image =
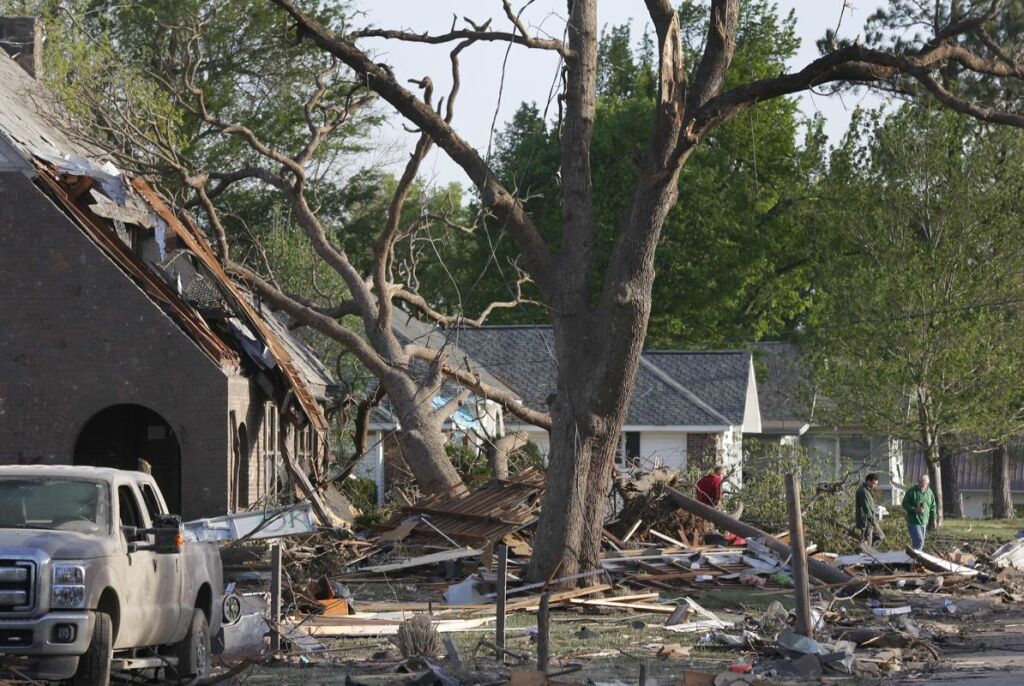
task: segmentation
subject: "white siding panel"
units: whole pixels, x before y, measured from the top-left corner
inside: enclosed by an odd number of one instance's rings
[[[678,470],[684,469],[686,464],[686,434],[682,432],[641,432],[640,439],[640,450],[642,463],[651,466],[661,465]]]
[[[537,445],[542,455],[546,458],[548,457],[550,449],[550,441],[548,432],[541,430],[531,430],[525,432],[527,435],[530,441]]]

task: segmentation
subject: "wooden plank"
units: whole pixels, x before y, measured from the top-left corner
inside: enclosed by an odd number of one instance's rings
[[[280,639],[282,588],[282,565],[281,544],[276,542],[271,545],[270,551],[271,555],[271,598],[270,602],[271,626],[275,629],[270,633],[271,652],[275,654],[280,651]]]
[[[799,475],[792,473],[786,475],[786,488],[791,540],[793,581],[796,607],[795,620],[795,633],[810,638],[814,637],[810,604],[808,567],[808,562],[805,544],[800,501],[800,482]]]
[[[629,540],[636,532],[641,525],[643,520],[642,519],[638,519],[624,536],[623,535],[622,542],[628,542]]]
[[[680,541],[672,538],[653,529],[650,529],[649,532],[652,535],[666,542],[678,547],[686,549],[686,548],[690,547]]]
[[[362,568],[360,572],[382,573],[430,565],[446,561],[478,556],[482,554],[483,550],[472,548],[462,548],[415,557],[404,561]]]
[[[367,620],[344,622],[338,620],[346,619],[359,620],[354,616],[349,618],[336,618],[330,622],[313,620],[299,624],[290,625],[291,627],[310,636],[319,637],[370,636],[389,636],[396,635],[403,620]],[[492,620],[488,617],[480,618],[440,620],[434,622],[435,629],[440,633],[480,630],[486,630],[485,625]]]
[[[909,547],[906,550],[907,554],[917,560],[927,569],[934,572],[947,573],[951,573],[962,576],[969,577],[977,576],[979,571],[929,554]]]
[[[593,599],[578,598],[569,600],[570,604],[639,611],[666,614],[672,614],[675,610],[675,606],[657,604],[622,602],[613,602],[613,599]]]
[[[611,590],[612,586],[608,585],[595,585],[595,586],[558,592],[550,594],[550,603],[560,603],[573,599],[606,591]],[[535,611],[539,609],[540,596],[531,597],[510,604],[506,607],[508,612],[519,611]]]

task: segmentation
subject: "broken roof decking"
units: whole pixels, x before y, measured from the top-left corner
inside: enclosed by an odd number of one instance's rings
[[[665,427],[713,427],[742,426],[756,415],[756,401],[753,409],[749,406],[750,395],[757,387],[751,373],[751,354],[745,351],[655,351],[644,353],[639,367],[626,422],[626,426]],[[486,326],[479,328],[462,327],[449,334],[465,354],[508,388],[517,393],[531,409],[546,410],[548,398],[556,392],[557,369],[555,364],[553,332],[550,326]]]
[[[427,497],[411,506],[403,508],[404,516],[398,518],[396,524],[410,514],[424,517],[437,529],[455,540],[474,542],[495,541],[533,522],[536,518],[544,488],[544,474],[531,468],[506,480],[493,479],[470,493],[460,496],[441,494]],[[440,536],[434,528],[422,522],[413,530],[417,533],[427,536]]]
[[[202,314],[164,281],[157,268],[136,255],[115,232],[114,221],[131,223],[147,230],[170,231],[179,237],[203,268],[197,272],[211,282],[236,316],[257,331],[306,416],[321,438],[326,440],[327,421],[318,400],[323,400],[329,375],[324,368],[308,361],[316,356],[296,354],[305,347],[293,337],[283,340],[281,323],[268,321],[274,314],[259,312],[250,295],[226,275],[207,243],[195,227],[183,224],[159,195],[141,179],[128,180],[120,171],[99,164],[104,155],[91,147],[77,142],[47,117],[40,107],[52,103],[52,95],[21,69],[6,53],[0,50],[0,168],[18,169],[29,175],[56,201],[90,239],[166,313],[173,319],[214,362],[224,367],[237,367],[239,358],[235,348],[213,329]]]

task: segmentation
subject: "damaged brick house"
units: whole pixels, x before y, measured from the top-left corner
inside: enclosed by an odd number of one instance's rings
[[[325,476],[328,458],[326,414],[332,379],[310,351],[265,307],[225,275],[197,227],[179,219],[144,181],[121,174],[100,152],[74,140],[46,109],[47,93],[33,77],[38,65],[38,32],[30,19],[0,19],[0,39],[19,61],[0,50],[0,340],[0,461],[88,464],[136,469],[142,460],[148,463],[173,509],[188,518],[216,515],[274,501]]]

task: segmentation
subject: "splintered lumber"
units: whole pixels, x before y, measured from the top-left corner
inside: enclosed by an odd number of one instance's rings
[[[558,592],[549,593],[549,603],[554,604],[565,602],[575,598],[591,595],[610,590],[613,588],[609,585],[597,585],[589,587],[581,588]],[[540,601],[540,597],[527,598],[507,604],[505,612],[522,611],[534,612],[539,609]]]
[[[626,610],[632,610],[640,612],[671,614],[675,611],[675,606],[671,605],[631,602],[616,602],[615,598],[601,599],[594,599],[576,598],[569,601],[572,605],[590,606]]]
[[[683,509],[707,520],[721,528],[744,538],[760,538],[768,548],[783,559],[788,559],[793,555],[790,547],[769,534],[751,525],[742,522],[727,514],[687,496],[672,487],[666,487],[666,492],[671,501]],[[842,584],[853,582],[854,578],[835,567],[812,558],[808,560],[808,568],[810,575],[827,583]]]
[[[305,621],[291,625],[293,629],[314,637],[375,636],[388,636],[397,635],[399,626],[404,622],[404,618],[387,618],[361,617],[356,614],[345,617],[326,618],[320,617],[310,617]],[[469,619],[442,619],[434,621],[433,625],[439,633],[481,630],[494,618],[484,617]]]
[[[363,572],[384,573],[422,566],[427,566],[442,562],[471,557],[476,557],[483,554],[483,550],[471,548],[462,548],[434,553],[388,564],[366,567],[359,570]]]
[[[906,552],[928,570],[935,572],[946,573],[951,573],[962,576],[971,577],[978,575],[979,571],[929,554],[922,551],[907,547]]]

